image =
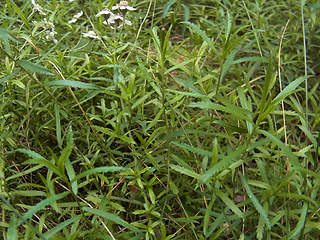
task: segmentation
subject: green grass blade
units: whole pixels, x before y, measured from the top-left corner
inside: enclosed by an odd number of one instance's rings
[[[63,178],[65,174],[61,173],[60,168],[59,168],[51,162],[45,159],[41,158],[42,159],[30,159],[24,162],[23,164],[35,164],[39,165],[44,166],[49,169],[55,173],[59,176]]]

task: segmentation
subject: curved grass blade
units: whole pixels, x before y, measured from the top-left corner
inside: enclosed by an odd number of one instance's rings
[[[95,215],[100,216],[106,219],[116,223],[128,229],[137,233],[137,232],[141,232],[140,231],[137,227],[133,226],[118,216],[118,215],[102,211],[100,209],[96,209],[88,207],[82,207],[83,211],[94,214]]]
[[[248,183],[247,182],[245,177],[240,172],[240,177],[242,181],[243,185],[247,192],[250,199],[254,205],[256,209],[262,218],[263,218],[264,222],[269,230],[271,229],[270,221],[269,220],[268,216],[266,212],[258,200],[253,193]]]

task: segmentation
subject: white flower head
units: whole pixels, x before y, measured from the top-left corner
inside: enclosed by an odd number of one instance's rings
[[[132,11],[137,9],[135,8],[134,8],[130,6],[129,6],[127,1],[120,1],[120,3],[115,5],[116,6],[112,6],[112,10],[118,10],[116,9],[124,10],[128,10]]]
[[[59,41],[53,36],[58,32],[52,31],[47,31],[47,34],[46,39],[49,41],[53,41],[55,44]]]
[[[40,14],[45,15],[47,14],[44,12],[43,13],[43,9],[39,4],[35,3],[35,0],[31,0],[31,2],[33,5],[33,10],[38,11]]]
[[[97,12],[96,17],[99,17],[101,15],[115,15],[108,9],[106,8],[104,9],[98,13]]]
[[[87,33],[82,33],[83,37],[89,37],[94,39],[99,38],[99,35],[98,37],[94,31],[90,31]]]
[[[68,21],[69,24],[72,23],[76,22],[80,16],[81,17],[83,15],[83,11],[81,11],[72,17],[74,18]]]
[[[114,25],[118,28],[119,28],[125,25],[132,25],[132,22],[123,18],[123,16],[119,14],[115,14],[117,15],[111,15],[108,19],[108,20],[103,22],[104,24],[109,25],[110,25],[110,27],[114,29],[113,25]]]

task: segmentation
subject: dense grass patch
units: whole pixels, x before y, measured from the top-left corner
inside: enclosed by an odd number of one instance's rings
[[[140,1],[124,2],[93,0],[14,1],[6,0],[1,2],[0,27],[1,140],[0,177],[1,230],[3,239],[242,239],[317,239],[320,234],[319,205],[320,174],[319,169],[320,108],[319,104],[320,4],[317,0],[305,1],[208,1],[202,0]]]

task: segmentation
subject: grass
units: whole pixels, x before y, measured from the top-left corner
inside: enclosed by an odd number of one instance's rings
[[[133,1],[128,3],[137,10],[112,9],[113,14],[121,12],[122,18],[111,14],[96,16],[104,8],[111,9],[119,2],[98,0],[84,1],[20,1],[6,0],[1,3],[0,50],[1,115],[0,196],[1,211],[0,224],[3,239],[233,239],[317,239],[320,234],[319,199],[320,177],[319,173],[320,103],[318,56],[320,51],[319,6],[317,1],[182,1]]]

